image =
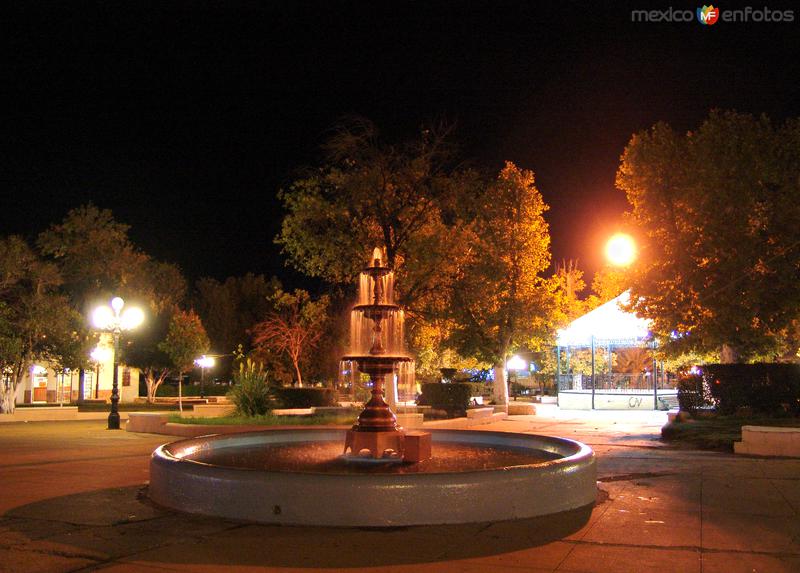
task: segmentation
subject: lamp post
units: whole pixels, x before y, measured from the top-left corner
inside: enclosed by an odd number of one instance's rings
[[[110,307],[105,305],[96,308],[92,316],[92,321],[95,327],[101,330],[111,332],[113,336],[113,370],[111,404],[111,409],[108,419],[108,429],[120,429],[120,418],[118,408],[119,397],[118,378],[119,339],[122,331],[134,329],[143,322],[144,316],[142,311],[135,307],[129,307],[123,313],[124,302],[122,298],[116,297],[111,300]]]
[[[213,356],[203,355],[194,361],[195,364],[201,368],[201,374],[200,397],[204,399],[204,373],[206,368],[212,368],[215,364],[215,360]]]

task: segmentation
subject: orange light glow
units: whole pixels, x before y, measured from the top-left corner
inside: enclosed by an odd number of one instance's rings
[[[635,260],[637,252],[635,241],[631,236],[623,233],[617,233],[610,238],[606,244],[605,251],[606,257],[610,263],[616,266],[629,266]]]

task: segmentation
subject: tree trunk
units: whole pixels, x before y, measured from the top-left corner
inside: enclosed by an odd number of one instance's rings
[[[720,364],[728,364],[739,363],[741,360],[741,356],[736,348],[732,346],[727,344],[723,344],[720,351]]]
[[[501,363],[495,365],[494,368],[493,397],[495,404],[504,405],[507,407],[508,401],[508,386],[506,377],[505,364]]]
[[[179,381],[178,388],[179,390],[178,395],[179,411],[182,415],[183,410],[182,407],[182,371],[178,371],[178,383]]]
[[[303,387],[301,373],[298,360],[293,360],[293,362],[296,372],[297,377],[298,387]]]

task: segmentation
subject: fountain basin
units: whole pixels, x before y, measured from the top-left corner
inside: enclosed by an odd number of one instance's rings
[[[149,496],[158,504],[184,512],[265,523],[296,525],[375,527],[471,523],[529,518],[563,512],[592,505],[596,496],[596,459],[589,446],[568,439],[526,434],[457,430],[431,430],[435,457],[437,445],[464,445],[537,453],[554,459],[528,464],[464,471],[443,471],[394,474],[369,473],[351,474],[256,469],[203,463],[204,456],[262,447],[281,447],[293,444],[344,443],[345,429],[291,429],[209,436],[179,441],[159,447],[151,457]]]

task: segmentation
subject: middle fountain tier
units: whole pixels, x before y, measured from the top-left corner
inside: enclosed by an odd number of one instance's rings
[[[384,399],[386,389],[390,389],[390,403],[396,404],[398,386],[405,390],[404,397],[408,396],[408,387],[413,385],[413,361],[404,348],[404,320],[403,311],[394,301],[393,273],[390,267],[384,264],[382,251],[376,247],[369,265],[363,269],[360,278],[358,303],[351,310],[350,352],[341,359],[355,365],[351,370],[356,381],[362,372],[370,377],[371,397],[352,429],[348,432],[345,445],[345,453],[349,448],[352,457],[359,457],[368,451],[372,459],[402,460],[405,434],[397,424],[397,419],[390,406]]]

